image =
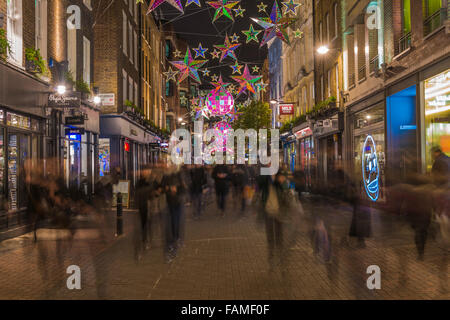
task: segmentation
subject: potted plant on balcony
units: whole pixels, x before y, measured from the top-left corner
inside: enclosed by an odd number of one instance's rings
[[[9,52],[10,52],[11,48],[10,44],[6,36],[6,32],[4,29],[0,29],[0,60],[5,61]]]
[[[45,75],[48,71],[45,60],[42,57],[40,53],[39,49],[30,48],[26,48],[25,50],[26,64],[25,66],[27,71],[34,74]]]
[[[91,91],[89,86],[86,82],[82,80],[79,80],[75,82],[76,90],[82,94],[82,99],[84,100],[88,100],[91,93]]]

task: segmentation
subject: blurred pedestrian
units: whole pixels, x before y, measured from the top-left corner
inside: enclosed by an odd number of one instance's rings
[[[439,187],[441,186],[448,185],[450,178],[450,158],[444,153],[443,153],[441,148],[437,146],[434,146],[431,151],[434,162],[432,167],[432,171],[433,181],[435,185]]]
[[[191,191],[193,207],[193,215],[194,219],[200,218],[202,214],[202,198],[203,190],[207,183],[207,178],[205,170],[201,165],[197,164],[191,171],[191,176],[192,186]]]
[[[218,207],[221,212],[221,216],[224,217],[225,213],[226,205],[226,198],[228,194],[229,190],[229,184],[231,179],[229,170],[227,166],[222,164],[215,167],[213,171],[212,176],[215,181],[216,198]]]
[[[246,200],[244,196],[244,189],[246,185],[247,187],[248,181],[248,175],[243,165],[234,165],[232,173],[232,178],[231,178],[233,186],[233,197],[235,208],[240,207],[241,216],[244,213],[246,205]]]

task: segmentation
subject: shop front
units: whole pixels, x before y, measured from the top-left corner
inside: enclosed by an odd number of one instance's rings
[[[318,187],[321,192],[329,192],[334,185],[334,180],[338,169],[342,169],[342,142],[343,120],[343,113],[336,113],[324,119],[316,120],[314,124],[313,134],[316,141],[315,145],[317,150],[317,171]]]
[[[296,168],[297,158],[296,160],[297,154],[297,142],[294,135],[290,132],[289,133],[282,136],[281,139],[282,144],[283,148],[283,166],[292,172],[294,172]]]
[[[313,126],[308,122],[293,129],[294,134],[297,140],[299,159],[298,165],[298,169],[304,173],[305,179],[305,183],[306,191],[311,191],[314,171],[315,162],[314,141],[313,132],[311,128]]]
[[[139,178],[139,171],[146,165],[157,159],[156,150],[151,147],[161,139],[148,131],[145,127],[122,115],[102,115],[100,121],[100,127],[101,135],[99,141],[99,158],[100,176],[105,176],[111,174],[112,170],[120,169],[121,180],[130,181],[130,186],[133,190]]]
[[[4,232],[9,234],[9,230],[19,230],[17,227],[28,223],[27,209],[28,205],[27,178],[33,170],[37,170],[44,153],[43,139],[45,132],[45,108],[48,88],[47,84],[15,68],[0,62],[0,232],[0,238]]]

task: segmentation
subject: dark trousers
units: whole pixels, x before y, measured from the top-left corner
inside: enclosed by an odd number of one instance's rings
[[[216,196],[218,208],[223,212],[224,212],[226,207],[225,203],[226,197],[228,193],[228,191],[223,189],[220,189],[216,190]]]
[[[233,196],[235,204],[236,205],[241,207],[241,212],[245,211],[246,203],[244,195],[244,186],[234,186],[233,189]]]
[[[280,254],[282,254],[283,246],[283,227],[282,223],[278,220],[272,217],[266,216],[265,221],[267,241],[268,243],[269,259],[271,263],[275,253],[275,249]]]
[[[192,194],[193,210],[194,210],[193,214],[195,217],[199,217],[202,213],[202,192],[198,193],[197,192]]]
[[[171,250],[176,249],[177,242],[180,240],[180,234],[181,218],[182,210],[181,206],[169,206],[166,224],[166,249]]]
[[[425,249],[425,245],[427,238],[427,233],[428,235],[427,228],[420,227],[416,227],[415,230],[415,242],[418,254],[420,255],[418,256],[423,256]]]

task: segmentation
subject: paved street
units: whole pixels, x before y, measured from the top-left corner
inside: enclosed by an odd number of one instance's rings
[[[186,207],[185,241],[178,257],[170,264],[165,264],[161,242],[161,236],[157,222],[152,248],[144,253],[142,260],[138,262],[134,259],[133,225],[137,213],[130,211],[125,214],[125,235],[115,239],[113,229],[104,241],[98,240],[98,230],[80,229],[72,242],[68,240],[68,233],[61,230],[41,230],[39,243],[34,244],[30,234],[0,243],[0,299],[224,299],[450,299],[449,292],[445,291],[444,284],[448,279],[447,263],[444,249],[435,240],[428,240],[424,261],[417,261],[413,235],[408,225],[387,218],[374,211],[372,215],[374,236],[368,240],[366,248],[358,248],[354,239],[345,239],[351,220],[351,210],[347,205],[319,198],[319,203],[309,196],[303,203],[306,214],[299,229],[299,235],[288,256],[285,274],[278,269],[269,273],[264,225],[257,224],[254,210],[247,210],[245,218],[241,219],[233,208],[228,208],[226,218],[218,218],[215,204],[210,203],[203,218],[198,221],[191,220],[191,207]],[[333,251],[332,263],[325,263],[313,254],[306,217],[310,214],[322,217],[330,232]],[[81,268],[82,290],[68,290],[66,286],[66,268],[70,265],[77,265]],[[381,290],[368,290],[366,284],[366,267],[377,264],[381,269]]]

